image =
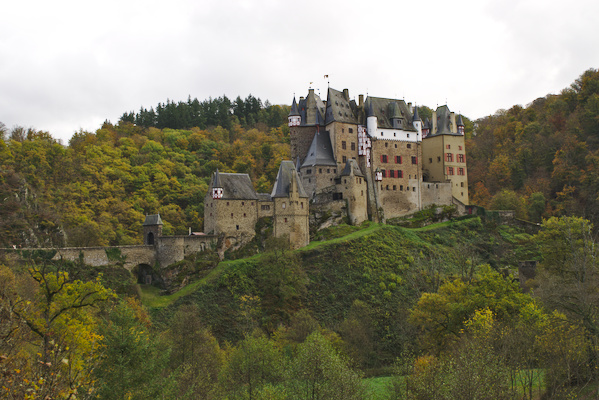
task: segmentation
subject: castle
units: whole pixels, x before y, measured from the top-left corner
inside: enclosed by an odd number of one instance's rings
[[[418,109],[402,100],[359,96],[359,101],[350,100],[348,89],[341,91],[329,88],[326,103],[310,88],[307,97],[294,98],[288,119],[292,161],[282,161],[272,194],[256,193],[247,174],[214,173],[205,201],[204,232],[244,241],[254,236],[256,223],[260,217],[273,217],[274,236],[288,235],[293,247],[298,248],[309,244],[309,206],[320,206],[343,210],[351,224],[359,224],[368,219],[378,222],[410,214],[431,205],[456,205],[462,213],[469,202],[463,120],[444,105],[433,111],[432,118],[423,122],[418,115]]]

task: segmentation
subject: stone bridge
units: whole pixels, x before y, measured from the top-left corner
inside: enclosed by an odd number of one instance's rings
[[[138,265],[158,266],[164,267],[184,259],[185,256],[211,248],[216,247],[217,237],[213,235],[191,235],[187,236],[164,236],[156,237],[153,245],[141,245],[98,247],[41,248],[15,249],[0,249],[0,253],[10,259],[21,260],[31,255],[42,254],[53,260],[58,260],[62,259],[76,261],[82,256],[85,264],[96,266],[103,266],[122,263],[125,268],[130,271]]]

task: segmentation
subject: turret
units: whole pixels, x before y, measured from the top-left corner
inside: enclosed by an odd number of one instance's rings
[[[391,121],[393,128],[399,129],[403,129],[404,127],[402,122],[403,118],[399,106],[397,102],[393,102],[389,104],[389,117]]]
[[[464,124],[461,113],[458,117],[457,124],[457,128],[458,134],[463,135],[464,135],[465,131],[465,127]]]
[[[212,198],[215,199],[221,199],[223,196],[223,188],[220,181],[218,168],[215,172],[214,177],[212,188]]]
[[[422,130],[422,138],[425,138],[430,135],[431,127],[431,123],[429,118],[428,117],[424,123]]]
[[[422,140],[423,134],[422,121],[419,116],[418,111],[418,107],[415,107],[414,110],[413,120],[413,124],[414,128],[418,131],[418,138]]]
[[[299,126],[301,123],[301,114],[300,116],[298,105],[297,105],[295,97],[294,96],[290,113],[288,117],[288,126],[290,127],[295,126]]]
[[[155,238],[162,236],[162,230],[163,224],[159,214],[153,215],[147,215],[143,224],[144,244],[147,245],[155,245]]]
[[[375,137],[377,129],[378,129],[378,123],[377,118],[374,112],[372,101],[368,101],[367,114],[366,112],[367,118],[367,131],[370,136],[371,137]]]

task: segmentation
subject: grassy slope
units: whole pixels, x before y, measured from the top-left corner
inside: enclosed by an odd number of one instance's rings
[[[518,260],[529,259],[535,254],[526,247],[527,236],[515,228],[504,226],[484,226],[478,217],[416,229],[374,224],[343,237],[325,241],[314,242],[296,253],[308,278],[306,295],[297,298],[293,305],[273,320],[272,310],[256,307],[255,320],[258,325],[272,329],[279,323],[286,323],[285,316],[306,307],[320,323],[330,329],[337,329],[355,300],[365,301],[371,309],[377,343],[378,358],[384,357],[389,361],[398,353],[409,334],[406,321],[407,311],[417,300],[422,292],[435,290],[442,279],[462,276],[468,273],[470,262],[474,264],[488,263],[497,268],[516,267]],[[158,324],[168,324],[169,318],[182,303],[197,303],[206,322],[219,340],[237,341],[247,327],[247,318],[243,315],[242,295],[252,295],[261,298],[266,295],[257,284],[256,273],[264,256],[259,255],[249,258],[223,262],[206,277],[169,296],[159,296],[144,288],[144,303],[152,308],[153,317]]]

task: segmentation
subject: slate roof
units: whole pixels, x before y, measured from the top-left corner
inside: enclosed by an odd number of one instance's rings
[[[294,96],[293,100],[289,116],[298,116],[300,115],[297,103],[295,98]]]
[[[417,105],[414,109],[414,114],[412,120],[413,121],[421,121],[421,117],[420,119],[418,112],[418,108]]]
[[[464,126],[464,122],[463,121],[461,113],[458,117],[458,119],[456,125],[459,126]]]
[[[267,193],[257,193],[258,201],[272,201],[271,195]]]
[[[214,174],[209,190],[209,194],[212,188],[217,187],[223,188],[223,195],[222,199],[243,200],[256,200],[257,196],[249,176],[248,174],[230,173],[219,173],[218,169]],[[214,185],[219,182],[219,186]]]
[[[355,111],[355,101],[353,108],[350,100],[343,92],[330,88],[328,90],[325,119],[325,124],[328,124],[332,122],[342,122],[346,123],[357,124],[358,120]]]
[[[162,225],[163,225],[163,223],[161,219],[159,214],[154,214],[156,215],[146,215],[145,220],[143,224],[143,226]]]
[[[401,100],[383,98],[373,97],[367,97],[367,107],[368,112],[367,116],[376,116],[378,128],[394,129],[391,118],[398,118],[404,121],[401,129],[407,131],[417,131],[414,127],[411,113],[405,101]]]
[[[437,127],[436,132],[432,132],[433,135],[444,134],[457,134],[452,132],[450,127],[451,115],[450,111],[446,104],[437,108],[436,112],[437,118]]]
[[[355,176],[358,176],[363,177],[364,175],[360,169],[360,168],[357,161],[353,159],[348,159],[344,169],[341,174],[341,176],[347,176],[351,175],[352,171]]]
[[[295,181],[298,187],[299,197],[308,197],[302,185],[296,170],[293,161],[282,161],[279,170],[271,195],[272,198],[279,197],[288,197],[292,180],[296,180]]]
[[[326,165],[336,166],[336,163],[333,154],[329,131],[323,132],[316,132],[312,141],[311,145],[303,162],[301,167],[308,166],[313,166],[317,165],[328,166]]]
[[[308,126],[323,125],[323,115],[325,111],[325,104],[320,98],[314,91],[314,89],[309,89],[308,95],[305,99],[301,99],[298,106],[299,110],[299,114],[301,117],[301,126]]]

